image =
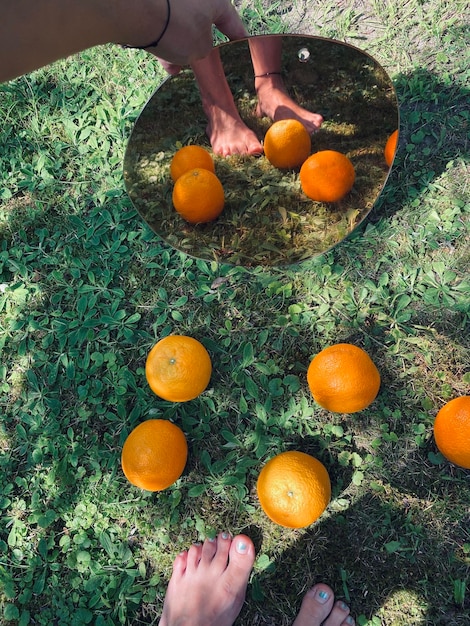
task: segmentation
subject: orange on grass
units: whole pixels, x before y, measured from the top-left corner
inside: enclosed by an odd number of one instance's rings
[[[397,128],[391,135],[390,135],[386,143],[384,151],[384,155],[386,163],[389,168],[392,164],[396,151],[398,140],[398,136],[399,132]]]
[[[311,149],[311,139],[309,133],[300,121],[292,119],[278,121],[272,124],[265,135],[264,142],[264,152],[266,157],[274,167],[281,169],[289,169],[299,167],[306,160],[310,153]]]
[[[195,168],[184,174],[178,178],[174,186],[172,199],[174,207],[179,214],[187,221],[191,223],[205,223],[213,220],[219,216],[223,209],[225,201],[224,190],[220,181],[215,174],[207,170],[200,168]]]
[[[184,402],[194,399],[206,389],[212,373],[212,366],[210,357],[205,347],[197,340],[191,337],[182,335],[171,335],[158,341],[147,356],[145,367],[145,373],[149,386],[155,394],[166,400],[174,402]]]
[[[319,518],[329,504],[331,493],[331,485],[328,473],[323,464],[315,458],[305,453],[297,451],[287,451],[276,456],[267,462],[260,472],[257,483],[257,491],[260,504],[263,510],[272,521],[280,525],[291,528],[301,528],[309,525]]]
[[[148,491],[161,491],[173,484],[182,475],[187,459],[187,444],[185,436],[181,429],[171,422],[163,419],[150,419],[139,424],[128,436],[123,446],[121,458],[121,465],[126,478],[134,485]]]
[[[310,390],[316,402],[324,408],[332,412],[353,413],[363,409],[373,402],[379,390],[380,384],[380,375],[377,368],[369,356],[363,349],[351,344],[341,343],[326,347],[312,359],[307,372],[307,379]]]
[[[215,167],[213,159],[209,152],[203,147],[195,145],[189,145],[183,147],[176,152],[173,157],[170,166],[170,174],[174,183],[180,176],[194,168],[200,168],[208,170],[215,174]]]
[[[466,469],[470,469],[470,396],[462,396],[453,399],[443,406],[438,413],[435,419],[434,426],[434,437],[439,451],[451,462]]]
[[[305,194],[314,201],[323,202],[336,202],[343,198],[351,189],[355,181],[355,170],[353,165],[347,156],[339,152],[332,150],[324,150],[311,155],[304,163],[300,171],[300,180],[302,189]]]

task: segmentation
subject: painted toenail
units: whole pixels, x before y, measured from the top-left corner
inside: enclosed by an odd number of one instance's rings
[[[329,596],[329,593],[323,590],[322,590],[317,593],[317,598],[319,602],[323,604],[324,603],[328,600]]]
[[[346,621],[347,624],[353,625],[354,623],[354,619],[350,616],[348,616],[345,621]]]
[[[346,611],[350,610],[349,609],[348,604],[347,606],[344,602],[340,602],[339,605],[341,610]]]
[[[241,554],[245,554],[248,550],[248,544],[244,541],[241,540],[237,542],[236,548],[237,552]]]
[[[222,538],[225,539],[229,539],[230,536],[228,532],[223,532],[222,534]]]
[[[215,541],[215,538],[213,537],[208,537],[207,540],[212,543],[216,542]]]

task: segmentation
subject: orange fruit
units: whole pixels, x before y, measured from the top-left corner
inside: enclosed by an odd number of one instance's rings
[[[470,396],[462,396],[453,399],[443,406],[438,413],[435,419],[434,426],[434,436],[436,444],[440,452],[451,462],[466,469],[470,469]]]
[[[170,421],[162,419],[150,419],[139,424],[128,436],[123,447],[121,457],[121,464],[124,474],[131,484],[149,491],[161,491],[172,485],[182,475],[187,459],[187,442],[183,431]]]
[[[396,151],[398,140],[398,135],[399,133],[397,129],[390,135],[386,143],[384,151],[384,155],[386,163],[389,168],[392,164]]]
[[[339,152],[332,150],[324,150],[311,155],[304,163],[300,171],[300,180],[302,189],[305,194],[314,201],[323,202],[336,202],[343,198],[351,189],[355,181],[355,171],[353,165],[347,156]]]
[[[263,510],[272,521],[282,526],[293,528],[301,528],[309,525],[319,518],[329,504],[331,493],[331,484],[327,470],[319,460],[305,453],[297,451],[287,451],[276,456],[270,460],[263,466],[257,481],[257,491],[260,504]]]
[[[380,375],[377,368],[369,356],[363,349],[351,344],[341,343],[326,347],[312,359],[307,372],[307,379],[310,390],[316,402],[324,408],[332,412],[353,413],[363,409],[373,402],[379,390],[380,384]]]
[[[145,366],[145,373],[149,386],[155,394],[166,400],[174,402],[184,402],[194,399],[206,389],[212,373],[212,366],[210,357],[205,347],[197,340],[191,337],[182,335],[171,335],[158,341],[148,354]]]
[[[187,221],[191,223],[205,223],[213,220],[219,216],[223,209],[225,201],[224,190],[220,181],[215,174],[207,170],[200,168],[195,168],[180,176],[175,183],[173,191],[173,205],[177,212]]]
[[[193,145],[189,145],[183,147],[176,152],[173,157],[170,166],[170,173],[172,179],[175,183],[180,176],[194,168],[200,168],[208,170],[215,174],[215,167],[213,159],[209,152],[201,146]]]
[[[299,167],[306,160],[310,153],[311,149],[311,139],[309,133],[300,121],[292,119],[278,121],[272,124],[265,135],[264,142],[264,152],[266,157],[274,167],[281,169],[289,169]]]

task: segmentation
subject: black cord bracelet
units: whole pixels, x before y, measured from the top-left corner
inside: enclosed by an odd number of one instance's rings
[[[157,39],[151,43],[144,46],[126,46],[128,45],[122,46],[126,48],[143,49],[143,50],[148,48],[157,47],[165,34],[168,28],[170,22],[171,16],[171,11],[170,0],[167,0],[167,17],[166,22],[163,29],[161,33]]]
[[[255,75],[254,78],[261,78],[268,77],[274,75],[282,75],[282,72],[278,71],[273,71],[275,72],[267,72],[263,74]]]

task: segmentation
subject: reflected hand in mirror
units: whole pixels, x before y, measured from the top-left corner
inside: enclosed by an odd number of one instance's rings
[[[208,120],[206,131],[214,153],[223,156],[238,154],[257,155],[263,153],[263,145],[259,138],[242,120],[235,103],[226,78],[219,49],[215,48],[209,56],[191,65],[201,94],[203,108]],[[297,104],[288,93],[282,75],[282,38],[275,36],[249,39],[249,44],[254,74],[254,84],[258,101],[255,114],[260,118],[267,116],[273,121],[296,119],[302,123],[310,134],[318,130],[323,122],[323,116],[307,110]]]
[[[194,257],[246,266],[283,266],[301,262],[326,251],[349,235],[371,211],[384,186],[390,169],[384,159],[384,148],[390,134],[398,128],[398,106],[392,83],[384,70],[372,57],[352,46],[324,38],[294,35],[271,35],[255,37],[218,46],[206,59],[193,63],[193,67],[167,79],[151,97],[136,122],[129,141],[124,162],[124,176],[128,193],[136,208],[150,227],[170,245]],[[311,153],[333,151],[346,155],[354,167],[355,178],[352,189],[338,201],[318,202],[306,196],[300,185],[300,167],[278,170],[261,154],[265,137],[276,120],[297,119],[311,134]],[[204,224],[188,224],[174,209],[172,199],[174,185],[170,175],[170,162],[181,147],[192,144],[204,147],[212,154],[216,174],[222,183],[225,194],[224,210],[214,221]]]

